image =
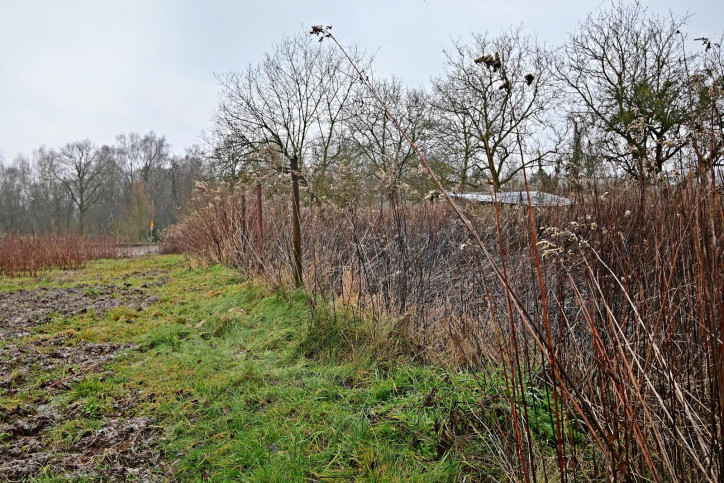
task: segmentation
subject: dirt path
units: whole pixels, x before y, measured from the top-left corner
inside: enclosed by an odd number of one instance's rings
[[[123,307],[126,314],[140,313],[158,301],[151,288],[165,284],[168,279],[159,271],[132,274],[133,283],[120,280],[120,284],[82,284],[70,287],[43,287],[0,293],[0,481],[24,481],[46,472],[67,479],[153,481],[162,470],[161,456],[155,446],[162,433],[152,417],[137,415],[137,407],[143,396],[132,394],[121,397],[95,396],[94,387],[113,375],[108,366],[114,359],[135,348],[133,344],[110,342],[88,342],[77,331],[45,329],[58,321],[75,318],[103,323],[103,315],[113,308]],[[125,323],[135,322],[130,317]]]
[[[119,253],[121,257],[137,257],[149,255],[155,255],[160,254],[160,245],[148,245],[146,244],[142,245],[131,245],[121,246],[119,249]]]

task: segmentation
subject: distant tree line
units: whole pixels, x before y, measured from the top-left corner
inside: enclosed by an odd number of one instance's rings
[[[204,176],[204,157],[199,147],[191,147],[182,155],[172,155],[166,138],[151,132],[144,135],[133,133],[118,135],[114,145],[95,146],[90,140],[70,142],[58,148],[40,147],[29,156],[20,155],[7,165],[0,164],[0,233],[15,232],[26,234],[40,234],[54,232],[76,232],[82,234],[110,234],[127,241],[145,240],[150,234],[151,220],[160,229],[175,223],[192,192],[195,181]]]

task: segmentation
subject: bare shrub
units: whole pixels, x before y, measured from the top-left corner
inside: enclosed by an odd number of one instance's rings
[[[41,272],[52,268],[73,269],[82,267],[86,261],[101,258],[118,258],[118,247],[116,241],[111,237],[93,237],[66,234],[54,234],[36,237],[7,234],[0,237],[0,276],[36,275]]]

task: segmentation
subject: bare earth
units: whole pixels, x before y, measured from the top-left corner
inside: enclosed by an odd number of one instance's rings
[[[69,316],[94,311],[99,318],[108,310],[121,305],[140,311],[158,301],[146,289],[152,284],[163,284],[166,280],[157,273],[149,273],[151,281],[136,288],[122,285],[78,286],[63,288],[41,288],[0,294],[0,398],[7,400],[33,393],[32,402],[12,407],[0,405],[0,481],[21,481],[38,476],[42,469],[66,479],[100,479],[106,481],[149,481],[157,479],[162,471],[161,455],[153,446],[162,433],[152,418],[134,416],[133,408],[140,402],[137,395],[113,401],[112,416],[100,422],[100,428],[82,430],[71,437],[63,438],[62,426],[77,419],[88,409],[62,402],[64,393],[72,390],[75,384],[90,375],[102,378],[112,375],[105,366],[124,351],[132,350],[134,346],[111,343],[91,343],[62,335],[26,340],[34,327],[50,322],[55,316]],[[63,375],[56,378],[46,378],[53,371]]]

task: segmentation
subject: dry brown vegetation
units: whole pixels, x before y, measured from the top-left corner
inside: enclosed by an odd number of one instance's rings
[[[419,141],[405,121],[409,115],[396,108],[349,56],[351,64],[382,116],[401,136],[407,154],[440,192],[421,201],[409,188],[414,179],[389,168],[375,181],[358,173],[356,183],[332,182],[323,196],[309,186],[306,204],[301,211],[305,286],[312,312],[329,311],[332,317],[316,317],[314,330],[334,332],[347,353],[378,351],[386,343],[395,350],[381,350],[383,357],[397,356],[468,373],[478,385],[474,391],[458,388],[442,398],[431,393],[423,405],[445,400],[446,421],[437,423],[438,453],[463,450],[473,439],[489,451],[465,461],[478,474],[500,473],[521,481],[585,479],[676,481],[721,481],[724,465],[722,416],[724,395],[724,212],[720,187],[719,128],[715,122],[700,122],[695,107],[691,112],[662,95],[660,102],[681,114],[677,130],[690,132],[676,144],[650,138],[657,119],[644,119],[638,106],[626,112],[617,107],[625,143],[606,138],[603,147],[625,150],[610,159],[632,161],[632,171],[620,166],[606,182],[600,169],[584,170],[586,163],[600,164],[603,156],[585,156],[577,127],[566,174],[538,172],[539,181],[577,200],[570,208],[456,206],[423,151],[434,153],[436,148]],[[277,287],[292,286],[291,198],[284,168],[255,176],[266,183],[262,227],[258,229],[251,189],[201,184],[189,216],[168,233],[168,242],[204,262],[228,264],[264,278]],[[530,154],[524,151],[526,131],[512,121],[507,152],[518,155],[522,189],[529,190]],[[474,75],[491,75],[511,93],[507,64]],[[715,114],[722,92],[713,83],[702,105]],[[487,131],[479,136],[492,173],[496,154]],[[316,26],[311,33],[345,51],[328,27]],[[353,328],[333,322],[342,310],[353,317]],[[381,150],[382,158],[401,160],[399,149]],[[670,51],[677,45],[673,28],[665,41]],[[676,153],[677,170],[663,169]],[[497,192],[502,181],[493,175],[490,185]],[[518,104],[507,114],[520,121]],[[677,73],[684,90],[688,73]],[[621,19],[636,9],[616,11]],[[314,179],[302,167],[301,179]],[[604,97],[590,102],[608,105]],[[486,93],[480,102],[497,98]]]
[[[459,405],[443,429],[449,448],[469,437],[485,438],[502,465],[521,479],[549,476],[674,479],[716,481],[722,473],[722,322],[724,318],[724,221],[721,194],[703,179],[688,178],[638,189],[596,185],[571,208],[484,207],[468,206],[466,212],[485,247],[476,246],[466,229],[445,204],[404,201],[393,191],[377,206],[338,208],[325,204],[303,207],[304,281],[313,307],[351,307],[376,338],[404,334],[407,353],[420,361],[470,369],[480,385],[479,405]],[[262,276],[279,287],[291,284],[289,209],[285,193],[275,192],[264,199],[264,240],[260,246],[251,191],[205,186],[197,192],[194,212],[168,234],[167,240],[191,255],[209,263],[225,263]],[[555,458],[545,451],[555,447]]]
[[[53,268],[67,269],[80,268],[88,260],[103,258],[116,258],[119,254],[118,245],[112,237],[85,237],[66,233],[40,236],[27,236],[12,234],[7,234],[0,236],[0,276],[35,275],[45,270]]]

